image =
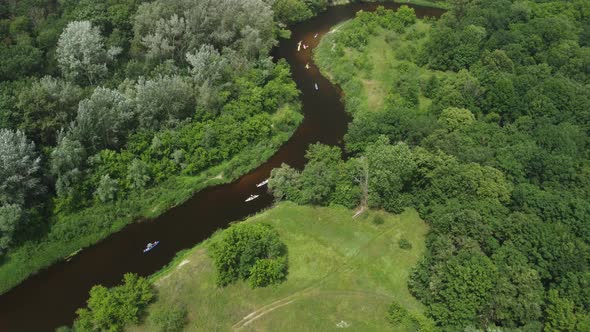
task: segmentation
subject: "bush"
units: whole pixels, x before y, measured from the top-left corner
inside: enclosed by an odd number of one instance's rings
[[[400,238],[398,242],[399,248],[406,250],[410,250],[412,248],[412,244],[405,238]]]
[[[279,239],[278,233],[269,225],[265,224],[245,223],[240,223],[232,226],[221,234],[219,239],[211,245],[210,252],[217,270],[217,284],[220,286],[225,286],[241,278],[245,280],[249,278],[254,267],[259,260],[270,260],[286,256],[286,247],[283,242]],[[266,263],[258,263],[260,264],[254,271],[262,276]]]
[[[286,257],[282,257],[275,259],[260,259],[255,263],[250,272],[249,282],[252,288],[263,287],[281,282],[286,278],[288,266]]]
[[[391,324],[396,325],[397,325],[403,322],[409,315],[408,311],[402,306],[398,303],[394,301],[390,306],[388,310],[388,319]]]
[[[186,308],[182,307],[175,306],[173,307],[162,307],[157,309],[150,315],[149,319],[152,325],[155,327],[156,331],[165,332],[172,332],[181,331],[187,322],[187,312]]]
[[[385,220],[384,219],[381,215],[376,215],[372,220],[372,222],[376,225],[381,225],[383,224]]]
[[[152,299],[154,294],[151,285],[147,279],[127,272],[124,277],[124,284],[110,289],[100,285],[93,287],[90,292],[90,297],[87,302],[87,308],[82,308],[77,310],[78,317],[74,323],[74,331],[122,331],[125,325],[138,322],[139,317],[147,305]]]

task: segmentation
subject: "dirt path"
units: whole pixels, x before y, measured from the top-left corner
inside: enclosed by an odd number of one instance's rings
[[[306,293],[314,291],[314,287],[310,287],[297,292],[291,295],[264,306],[254,311],[246,316],[241,320],[233,325],[232,328],[234,330],[238,330],[246,326],[257,319],[263,316],[272,311],[289,304],[304,296]]]

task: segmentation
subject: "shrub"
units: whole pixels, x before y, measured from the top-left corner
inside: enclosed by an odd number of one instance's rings
[[[408,311],[402,306],[398,303],[394,301],[390,306],[388,310],[388,319],[391,324],[396,325],[402,323],[409,315]]]
[[[212,244],[210,252],[217,270],[217,282],[219,286],[225,286],[241,278],[245,280],[249,278],[252,270],[255,265],[259,260],[280,258],[286,255],[286,246],[280,240],[277,232],[270,225],[264,224],[244,223],[240,223],[232,226],[221,234],[219,240]],[[259,271],[265,265],[261,265],[254,270],[258,273],[263,273]]]
[[[74,331],[122,331],[126,324],[137,323],[140,315],[147,305],[152,299],[154,294],[151,285],[147,279],[127,272],[124,277],[124,284],[110,289],[100,285],[93,287],[90,292],[90,297],[87,302],[87,308],[82,308],[77,310],[78,317],[74,323]]]
[[[157,309],[150,315],[149,319],[152,325],[155,327],[156,331],[165,332],[172,332],[181,331],[187,322],[187,312],[186,308],[177,306],[171,307],[161,307]]]
[[[380,225],[384,223],[384,218],[380,215],[376,215],[372,220],[372,222],[376,225]]]
[[[256,261],[250,272],[249,282],[252,288],[259,287],[263,287],[281,282],[286,278],[288,266],[286,257],[283,257],[275,259],[261,259]]]
[[[410,250],[412,248],[412,244],[405,238],[400,238],[398,242],[399,248],[406,250]]]

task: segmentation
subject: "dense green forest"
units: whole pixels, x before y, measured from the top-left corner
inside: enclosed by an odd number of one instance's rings
[[[0,2],[0,183],[0,292],[4,292],[31,273],[79,248],[93,243],[141,216],[153,217],[188,198],[195,191],[208,185],[232,180],[265,160],[289,137],[302,119],[296,86],[285,61],[272,62],[269,53],[288,21],[283,17],[293,3],[308,17],[326,8],[327,1],[281,1],[98,0],[28,0]]]
[[[268,185],[277,199],[312,205],[340,205],[360,211],[371,208],[399,214],[410,206],[430,225],[425,256],[414,269],[407,285],[440,330],[590,331],[590,72],[590,2],[586,0],[450,0],[451,9],[439,19],[417,20],[411,8],[363,12],[324,38],[314,57],[320,69],[343,88],[346,107],[353,119],[345,138],[345,149],[315,144],[307,150],[305,169],[299,171],[286,165],[274,170]],[[288,36],[286,25],[312,17],[327,7],[328,0],[152,0],[28,0],[0,2],[0,293],[8,290],[28,275],[84,245],[90,245],[141,216],[154,216],[208,185],[234,179],[270,156],[291,134],[301,120],[299,95],[286,61],[273,62],[268,55],[279,36]],[[246,246],[223,244],[211,253],[219,268],[217,284],[225,285],[244,278],[256,287],[285,280],[287,266],[285,249],[273,230],[264,228],[251,230],[258,253]],[[75,330],[122,329],[126,324],[136,323],[155,293],[146,279],[127,274],[122,285],[111,289],[94,287],[87,308],[79,310]],[[187,313],[170,311],[159,317],[181,327]],[[403,308],[394,302],[389,309],[389,320],[399,322],[404,318]],[[230,244],[242,235],[230,232],[220,237]],[[248,262],[226,264],[229,257],[251,257]]]
[[[408,206],[416,207],[431,226],[426,256],[414,272],[409,285],[414,295],[428,307],[428,313],[443,330],[492,329],[535,331],[581,331],[590,330],[590,196],[588,140],[590,124],[590,1],[483,1],[452,1],[453,8],[437,20],[416,21],[410,8],[361,14],[324,39],[315,54],[317,64],[344,90],[347,109],[353,116],[346,139],[347,161],[339,148],[315,145],[308,150],[306,168],[300,172],[286,165],[274,171],[269,185],[278,199],[287,199],[303,204],[366,206],[398,213]],[[384,98],[375,98],[376,85],[385,82]],[[382,59],[390,51],[391,57]]]

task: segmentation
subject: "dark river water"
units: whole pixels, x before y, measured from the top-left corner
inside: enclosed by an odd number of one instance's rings
[[[304,155],[308,144],[319,142],[332,145],[341,145],[349,120],[341,100],[341,90],[321,75],[311,60],[312,50],[333,25],[351,18],[360,10],[375,10],[376,4],[352,4],[344,6],[331,7],[324,13],[303,23],[293,26],[291,40],[281,40],[280,44],[273,52],[274,58],[285,58],[291,66],[294,80],[300,90],[305,118],[290,140],[268,161],[248,174],[230,184],[216,186],[201,191],[183,204],[171,209],[156,219],[132,224],[95,245],[85,249],[70,261],[57,263],[33,276],[0,297],[0,331],[52,331],[58,326],[71,324],[75,316],[75,309],[84,306],[91,286],[98,284],[112,286],[120,283],[124,273],[132,272],[145,276],[152,274],[167,264],[179,250],[192,247],[208,237],[216,230],[227,226],[229,222],[242,219],[272,205],[272,196],[266,192],[266,187],[257,188],[256,184],[268,177],[271,170],[285,163],[300,169],[305,163]],[[430,8],[414,7],[418,17],[440,15],[443,11]],[[146,243],[159,240],[160,244],[148,254],[141,252]],[[311,47],[306,50],[296,51],[299,39]],[[243,201],[251,194],[259,194],[260,198],[248,203]],[[399,6],[389,3],[385,7],[394,8]],[[311,69],[305,70],[305,64],[309,62]],[[319,90],[314,87],[317,82]]]

